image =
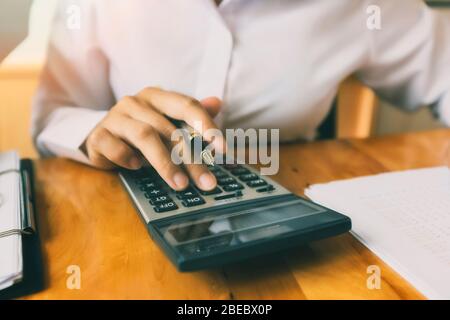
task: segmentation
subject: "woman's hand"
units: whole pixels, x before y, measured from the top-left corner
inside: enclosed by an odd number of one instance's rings
[[[146,88],[135,96],[126,96],[116,104],[102,121],[95,127],[86,140],[85,147],[88,156],[93,165],[99,168],[108,169],[118,166],[130,169],[139,169],[142,165],[142,154],[170,187],[176,190],[182,190],[188,186],[188,178],[182,169],[172,162],[170,152],[163,141],[171,141],[171,135],[176,128],[166,117],[184,121],[199,132],[206,132],[203,138],[208,141],[213,142],[215,149],[222,153],[225,149],[225,141],[221,138],[215,138],[208,136],[206,129],[218,129],[211,118],[220,110],[221,101],[216,98],[208,98],[201,102],[184,95],[155,88]],[[205,165],[191,164],[185,164],[186,169],[198,187],[204,190],[212,190],[217,184],[215,177],[209,171]]]

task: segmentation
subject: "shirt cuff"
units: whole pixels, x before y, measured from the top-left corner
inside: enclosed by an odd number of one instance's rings
[[[88,164],[90,164],[88,157],[81,149],[82,146],[90,133],[95,127],[106,115],[108,111],[97,111],[85,108],[63,107],[56,110],[52,113],[49,121],[43,131],[37,136],[37,148],[44,156],[54,155],[68,158]]]

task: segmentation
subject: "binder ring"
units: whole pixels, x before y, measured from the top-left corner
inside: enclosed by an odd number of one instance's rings
[[[0,238],[7,237],[13,235],[29,235],[33,233],[31,231],[16,229],[11,229],[13,230],[9,230],[1,232],[0,233]]]
[[[28,207],[26,214],[30,216],[24,217],[23,215],[24,213],[22,208],[22,224],[21,228],[17,229],[5,230],[0,230],[0,238],[7,237],[13,235],[30,235],[34,233],[34,224],[33,217],[32,208]],[[0,172],[0,176],[4,174],[15,172],[19,173],[20,175],[20,171],[15,169],[11,169],[11,170],[2,171]],[[6,197],[0,193],[0,209],[6,202]],[[29,202],[27,205],[30,206]]]
[[[10,170],[0,171],[0,176],[6,174],[14,172],[19,173],[20,173],[20,170],[14,169],[8,169]]]

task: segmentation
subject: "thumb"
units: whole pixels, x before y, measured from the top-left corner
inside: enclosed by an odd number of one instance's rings
[[[209,115],[213,118],[219,113],[222,105],[222,101],[219,98],[215,97],[209,97],[200,101],[200,102],[202,105],[207,111]]]

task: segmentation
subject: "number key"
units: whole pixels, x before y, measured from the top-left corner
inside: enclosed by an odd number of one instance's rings
[[[228,177],[228,174],[226,172],[222,171],[217,171],[213,172],[213,173],[217,179]]]
[[[254,188],[263,186],[267,184],[267,182],[266,181],[262,179],[257,179],[259,180],[254,180],[247,183],[248,186]]]
[[[224,167],[224,168],[228,170],[237,169],[235,168],[240,168],[241,166],[237,164],[226,164],[222,166]]]
[[[258,180],[259,178],[259,176],[253,173],[249,173],[251,174],[246,174],[239,176],[239,179],[244,182],[246,182],[254,180]]]
[[[231,184],[232,183],[236,183],[236,180],[234,178],[230,177],[225,177],[227,178],[218,179],[218,184],[222,186],[225,185]]]
[[[238,176],[241,175],[248,174],[251,172],[247,169],[242,167],[241,167],[231,170],[231,173],[234,175]]]

